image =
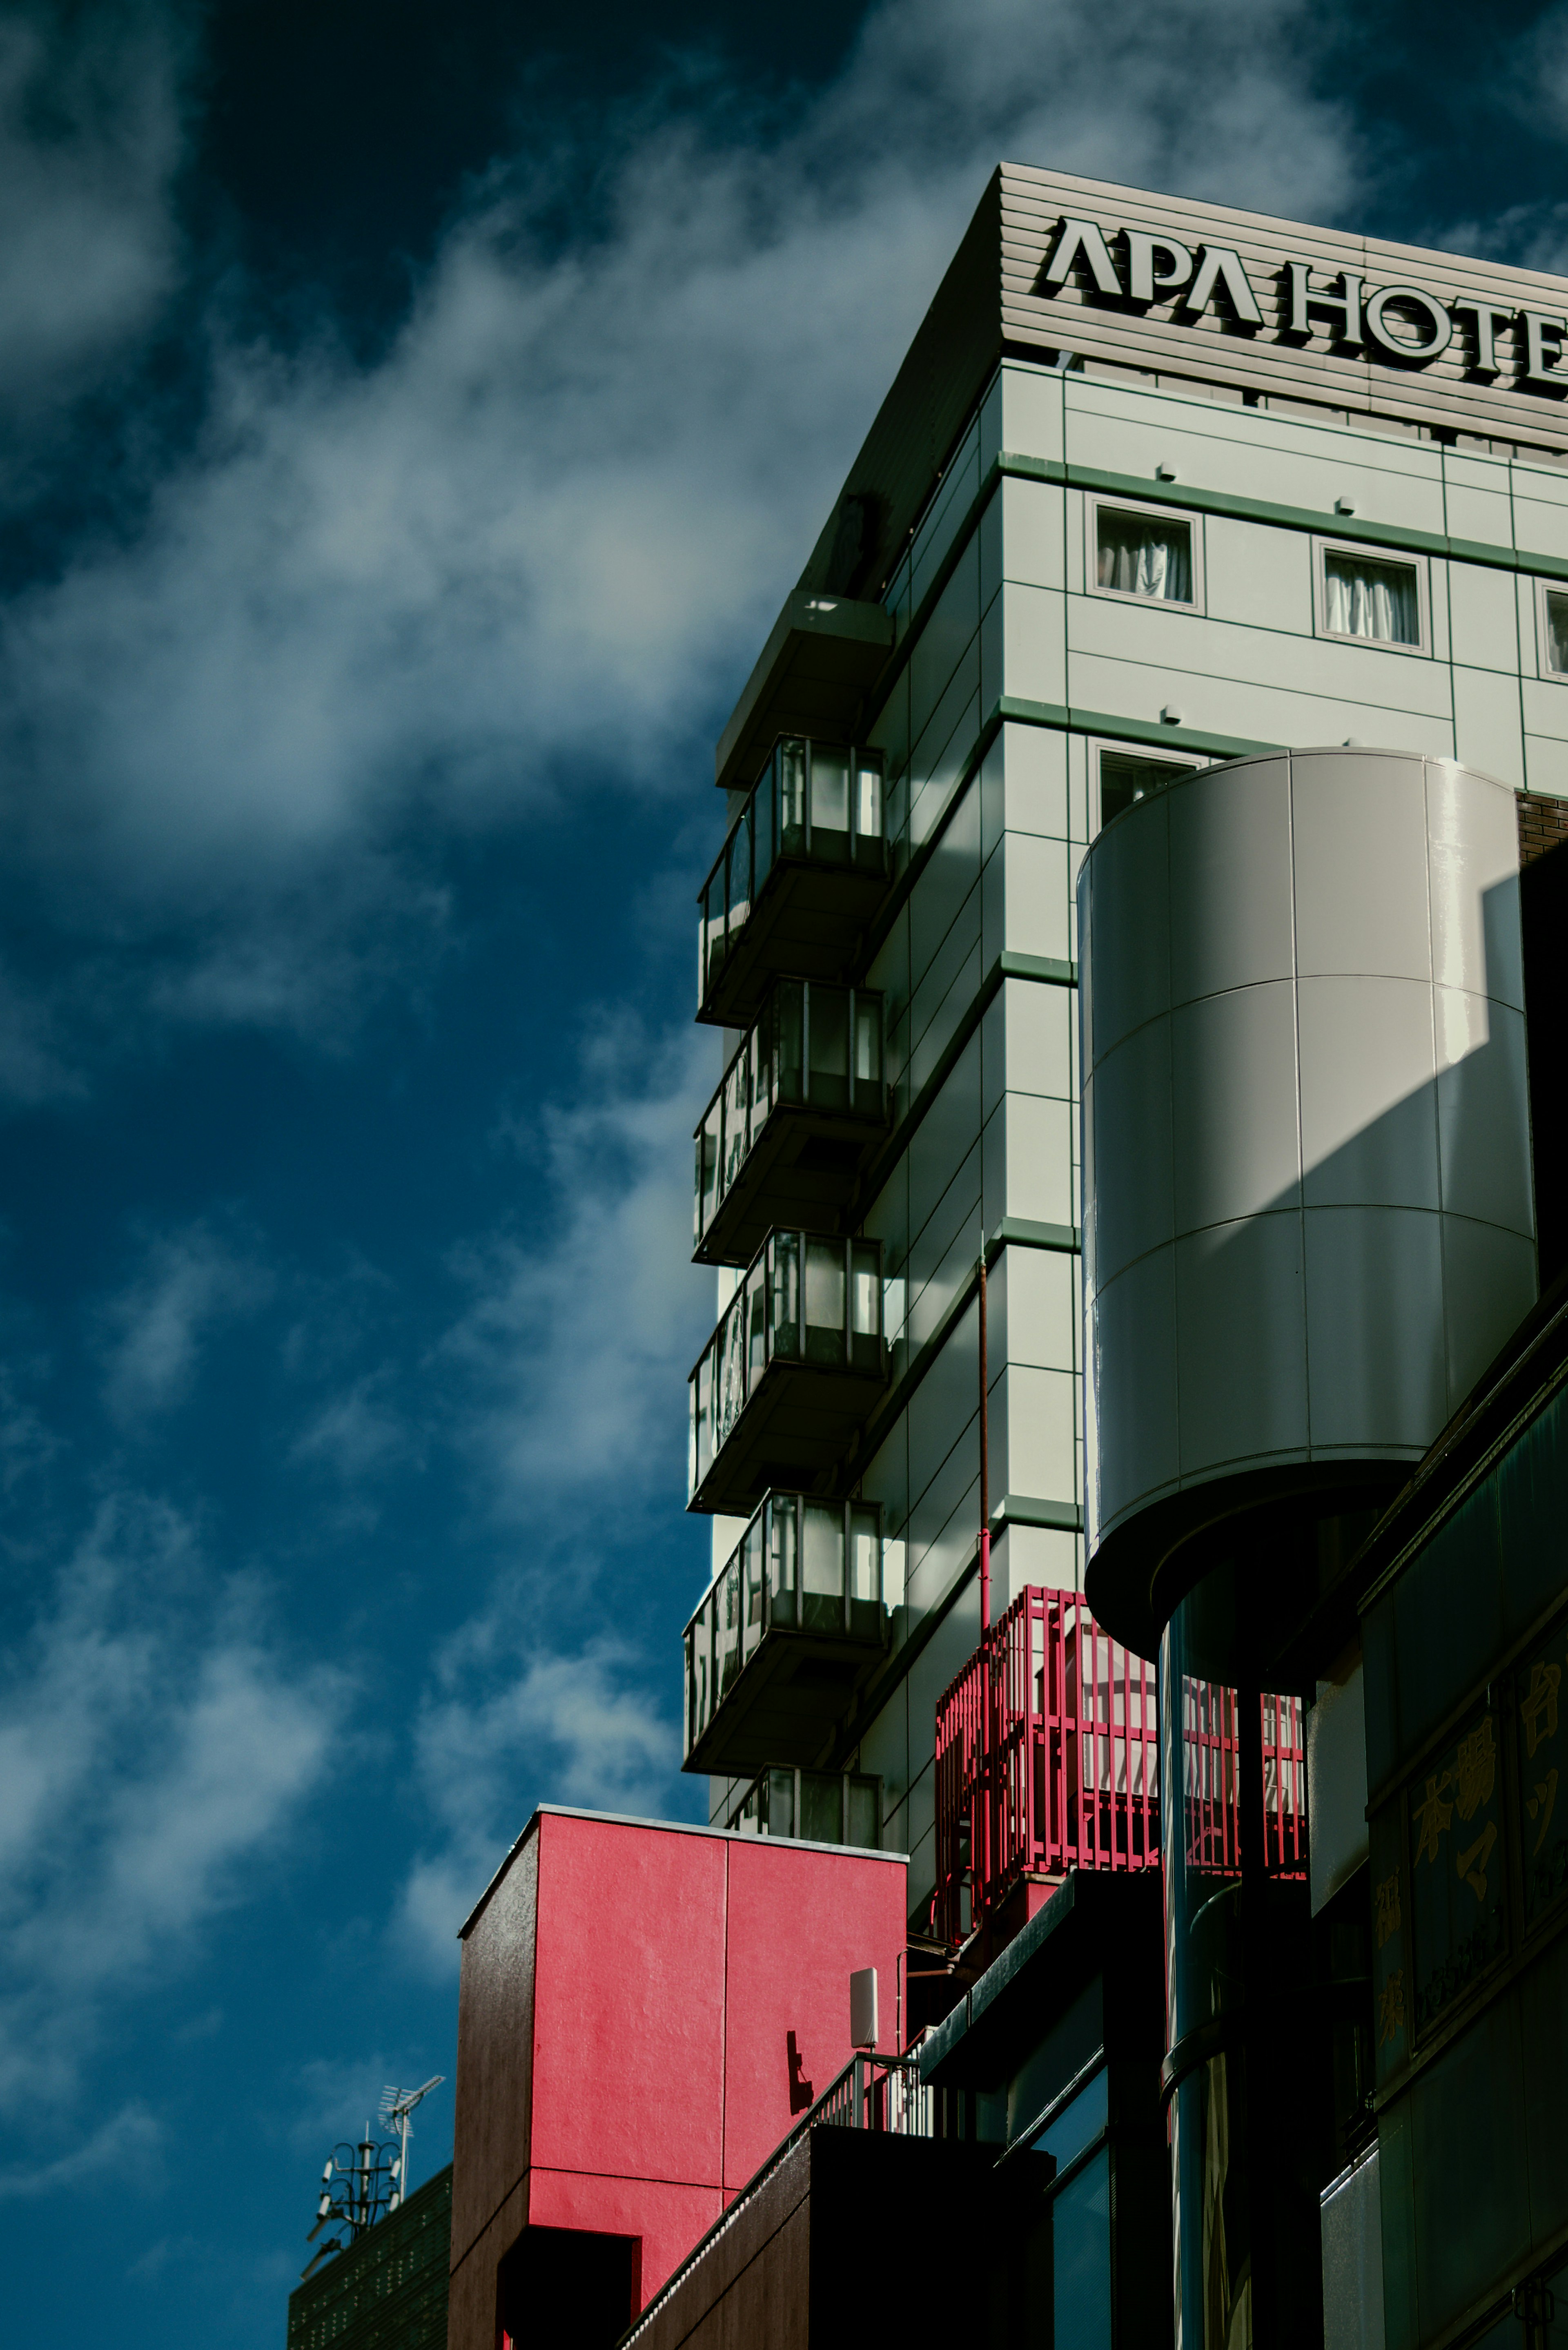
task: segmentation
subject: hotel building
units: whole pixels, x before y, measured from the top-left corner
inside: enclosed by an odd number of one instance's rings
[[[465,1930],[451,2350],[526,2339],[533,2275],[570,2306],[583,2255],[646,2350],[774,2334],[805,2346],[861,2338],[857,2266],[888,2254],[880,2319],[1064,2345],[1546,2347],[1567,2322],[1568,1833],[1553,1827],[1568,1558],[1544,1532],[1568,1487],[1554,1401],[1568,1369],[1564,1120],[1554,1071],[1568,880],[1568,281],[1007,164],[995,174],[718,743],[714,863],[699,904],[698,1018],[715,1029],[714,1092],[696,1130],[694,1252],[716,1270],[715,1327],[691,1377],[691,1507],[712,1520],[712,1575],[684,1634],[685,1766],[707,1780],[710,1827],[681,1832],[537,1814]],[[682,2117],[680,2179],[666,2132],[630,2126],[686,2064],[714,2085]],[[591,1976],[598,2022],[570,2068],[535,2029]],[[638,2087],[608,2050],[620,1980],[637,1982]],[[575,1856],[611,1833],[635,1901]],[[698,2031],[677,1981],[689,1928],[706,2007]]]

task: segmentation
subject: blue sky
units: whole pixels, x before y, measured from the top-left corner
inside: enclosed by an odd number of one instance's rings
[[[127,2345],[279,2345],[323,2156],[393,2082],[453,2070],[457,1924],[538,1799],[694,1814],[677,1769],[678,1631],[705,1579],[705,1530],[683,1517],[684,1375],[710,1318],[711,1280],[689,1267],[691,1128],[716,1072],[714,1039],[692,1029],[693,892],[721,833],[711,746],[992,164],[1000,154],[1557,267],[1568,258],[1568,7],[1306,9],[1281,0],[916,0],[874,8],[544,10],[466,0],[128,5],[0,11],[0,2197],[10,2340],[53,2343],[88,2309]],[[419,2117],[417,2177],[450,2151],[450,2087]]]

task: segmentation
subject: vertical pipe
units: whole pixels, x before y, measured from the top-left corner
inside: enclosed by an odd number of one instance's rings
[[[991,1574],[989,1510],[988,1374],[987,1312],[987,1276],[983,1231],[982,1227],[978,1274],[980,1417],[980,1584],[981,1638],[989,1632],[991,1622]]]

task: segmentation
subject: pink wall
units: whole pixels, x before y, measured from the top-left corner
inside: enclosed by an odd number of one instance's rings
[[[503,2158],[485,2197],[516,2189],[529,2223],[634,2235],[642,2239],[641,2294],[645,2302],[792,2126],[789,2035],[793,2031],[802,2075],[818,2095],[848,2060],[848,1974],[859,1967],[878,1968],[883,2050],[893,2047],[896,1966],[904,1945],[907,1871],[902,1862],[776,1842],[544,1810],[535,1817],[464,1937],[464,2012],[483,2018],[486,2039],[506,2031],[531,2038],[532,2064],[510,2069],[522,2093],[514,2112],[485,2115],[487,2143]],[[537,1869],[532,1952],[514,1949],[495,1906],[519,1865]],[[459,2036],[457,2106],[477,2124],[496,2071],[494,2050]],[[496,2262],[508,2247],[490,2232],[466,2246],[454,2238],[453,2261]],[[482,2279],[466,2297],[483,2306]]]

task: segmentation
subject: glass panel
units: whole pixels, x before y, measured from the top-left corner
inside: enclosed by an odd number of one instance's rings
[[[1196,772],[1191,766],[1103,750],[1099,755],[1100,801],[1099,823],[1102,827],[1131,805],[1182,775]]]
[[[793,1233],[774,1234],[767,1247],[771,1268],[770,1335],[772,1350],[774,1356],[794,1357],[799,1354],[799,1235]]]
[[[722,1124],[722,1104],[716,1101],[709,1110],[697,1138],[696,1155],[694,1238],[699,1241],[707,1230],[717,1204],[717,1186]]]
[[[856,1243],[852,1251],[853,1280],[853,1329],[857,1335],[876,1337],[880,1336],[880,1271],[879,1252],[875,1243]]]
[[[706,1473],[711,1461],[710,1397],[711,1384],[711,1353],[705,1351],[689,1385],[690,1403],[689,1445],[689,1492],[694,1494]]]
[[[722,1702],[737,1679],[740,1664],[742,1595],[741,1564],[738,1556],[732,1559],[723,1575],[718,1591],[721,1614],[716,1701]]]
[[[849,1780],[847,1789],[847,1818],[846,1841],[852,1846],[874,1851],[879,1847],[878,1786],[875,1779],[856,1777]]]
[[[1522,1819],[1526,1924],[1532,1927],[1568,1890],[1568,1698],[1558,1699],[1568,1654],[1561,1623],[1533,1654],[1522,1660],[1516,1674],[1519,1776]]]
[[[839,1774],[801,1772],[801,1836],[808,1841],[837,1844],[843,1842],[843,1782]]]
[[[802,1566],[803,1623],[805,1629],[841,1634],[845,1625],[845,1529],[842,1505],[807,1501],[803,1503]]]
[[[787,981],[779,984],[774,994],[774,1044],[777,1099],[798,1103],[804,1096],[803,1079],[805,983]]]
[[[1548,592],[1545,598],[1548,666],[1554,673],[1568,674],[1568,595]]]
[[[879,764],[862,753],[857,762],[855,827],[860,841],[879,843],[883,837],[883,776]]]
[[[747,1394],[751,1392],[760,1378],[766,1363],[766,1268],[764,1260],[758,1260],[748,1277],[746,1318],[748,1329],[747,1368]]]
[[[796,1503],[793,1498],[774,1498],[766,1504],[769,1532],[770,1611],[774,1625],[794,1626],[797,1620],[797,1543]]]
[[[722,1096],[722,1124],[723,1164],[721,1187],[722,1193],[727,1193],[738,1174],[750,1146],[749,1123],[750,1052],[743,1046],[732,1064]]]
[[[854,1070],[857,1107],[879,1107],[882,1081],[882,1030],[880,1000],[876,997],[857,993],[855,997]]]
[[[1111,2350],[1108,2151],[1101,2151],[1056,2198],[1052,2210],[1054,2250],[1054,2341],[1060,2345],[1071,2344],[1074,2350]],[[1249,2333],[1210,2337],[1235,2342],[1251,2338]]]
[[[744,1627],[743,1655],[748,1659],[754,1654],[762,1640],[764,1622],[764,1529],[760,1520],[753,1519],[742,1539],[744,1593]]]
[[[849,992],[836,988],[812,986],[809,997],[809,1060],[808,1097],[814,1107],[830,1109],[849,1108]]]
[[[1417,646],[1420,640],[1417,577],[1415,566],[1328,552],[1324,555],[1326,624],[1329,631],[1375,640]]]
[[[753,795],[753,819],[754,830],[753,881],[758,892],[773,866],[776,848],[778,783],[776,763],[770,758],[769,765]]]
[[[700,1000],[704,999],[722,968],[725,950],[724,889],[725,860],[722,857],[704,889],[700,923],[700,960],[699,990]]]
[[[1190,525],[1172,518],[1134,515],[1102,507],[1097,514],[1097,579],[1099,587],[1162,600],[1192,601]]]
[[[752,812],[749,804],[738,820],[731,837],[728,858],[727,936],[732,941],[751,910],[751,867]]]
[[[763,1783],[766,1790],[768,1832],[771,1835],[791,1837],[795,1835],[794,1806],[794,1771],[775,1769],[768,1773]]]
[[[779,842],[781,854],[804,855],[805,844],[806,787],[805,782],[806,749],[805,742],[797,738],[782,740],[775,754],[780,819]]]
[[[805,1359],[828,1364],[845,1360],[846,1251],[843,1243],[805,1237]]]
[[[1059,2170],[1065,2168],[1107,2125],[1107,2074],[1103,2068],[1031,2143],[1034,2150],[1047,2152],[1055,2156]]]
[[[851,1507],[849,1573],[850,1628],[857,1637],[879,1638],[882,1629],[881,1579],[881,1548],[877,1509],[858,1504]]]
[[[694,1624],[685,1636],[685,1674],[686,1725],[685,1752],[689,1755],[699,1733],[701,1725],[697,1665],[697,1627]]]
[[[1506,1949],[1504,1820],[1500,1716],[1488,1709],[1473,1719],[1431,1770],[1419,1775],[1407,1793],[1414,2028],[1417,2036],[1472,1986]]]
[[[746,1390],[744,1349],[746,1325],[743,1291],[727,1310],[720,1335],[720,1355],[713,1419],[712,1449],[715,1456],[729,1438],[745,1401]]]
[[[847,862],[850,852],[849,811],[849,759],[846,751],[814,742],[811,747],[811,854],[815,858]]]

